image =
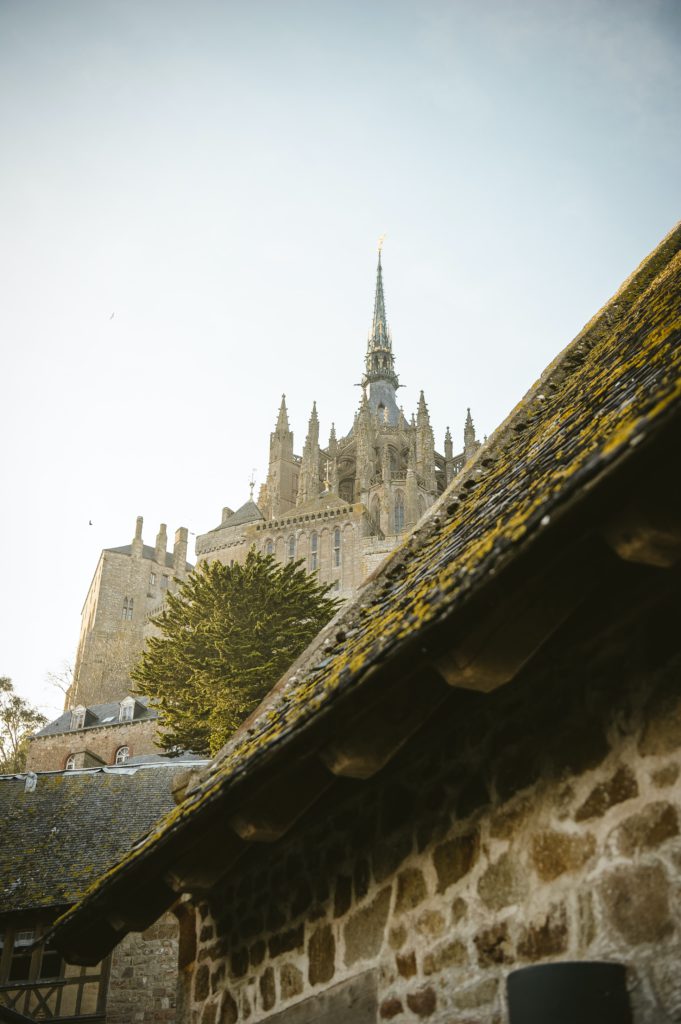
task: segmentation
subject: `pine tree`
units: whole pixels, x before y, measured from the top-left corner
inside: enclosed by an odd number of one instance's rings
[[[328,597],[329,585],[321,585],[297,563],[279,564],[271,555],[263,556],[252,550],[243,565],[226,566],[218,561],[201,563],[174,594],[169,594],[163,612],[153,621],[162,635],[150,638],[141,660],[133,674],[140,693],[149,697],[162,715],[164,731],[160,742],[166,750],[188,749],[197,753],[215,753],[251,712],[337,609],[338,601]]]

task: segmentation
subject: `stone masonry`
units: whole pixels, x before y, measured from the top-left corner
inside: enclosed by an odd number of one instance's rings
[[[165,915],[146,931],[128,935],[112,955],[107,1002],[106,1024],[175,1024],[176,1017],[175,1002],[179,932],[177,919],[170,913]]]
[[[156,742],[158,734],[158,718],[148,720],[117,723],[100,727],[88,728],[51,735],[32,737],[29,745],[26,769],[32,772],[63,770],[70,755],[88,754],[87,763],[76,763],[75,767],[92,767],[100,764],[115,765],[116,753],[121,747],[128,746],[128,758],[144,755],[156,755],[160,752]]]
[[[233,1024],[274,1018],[278,1024],[303,1024],[316,1019],[305,1000],[331,997],[348,981],[369,975],[376,994],[376,1019],[399,1022],[426,1020],[448,1024],[499,1024],[506,1019],[504,981],[509,969],[546,960],[603,958],[627,964],[635,1024],[670,1024],[681,1020],[681,893],[678,882],[681,863],[681,653],[678,634],[672,649],[655,621],[641,613],[638,624],[585,651],[577,633],[547,648],[514,683],[489,695],[460,692],[448,713],[438,714],[427,730],[371,781],[338,780],[334,800],[311,811],[285,840],[256,848],[197,908],[188,943],[198,950],[184,957],[181,1024]]]

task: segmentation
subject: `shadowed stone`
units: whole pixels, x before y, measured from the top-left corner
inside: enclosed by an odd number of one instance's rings
[[[268,966],[261,976],[259,981],[259,985],[262,1001],[263,1009],[267,1011],[273,1007],[276,1001],[276,993],[274,971],[272,967]]]
[[[345,947],[345,964],[350,966],[359,960],[373,957],[378,953],[381,947],[390,908],[391,894],[391,887],[386,887],[378,893],[369,906],[358,911],[350,917],[344,927]]]
[[[618,769],[610,779],[594,787],[587,798],[575,813],[575,821],[582,821],[600,817],[611,807],[615,805],[637,796],[639,791],[637,781],[629,767],[623,766]]]
[[[409,868],[399,873],[397,880],[396,912],[409,911],[423,901],[427,894],[426,884],[422,872],[415,868]]]
[[[400,1014],[403,1013],[403,1004],[397,997],[388,997],[380,1004],[380,1017],[387,1020],[391,1019]]]
[[[468,956],[466,948],[464,944],[458,940],[453,940],[437,949],[430,952],[424,957],[423,964],[423,973],[427,976],[454,965],[461,965],[468,962]]]
[[[482,930],[475,936],[474,941],[477,951],[479,964],[483,967],[512,963],[515,959],[507,924],[503,922]]]
[[[668,677],[653,695],[645,709],[646,723],[639,744],[639,752],[643,755],[653,755],[673,752],[681,747],[681,698],[678,692],[678,681],[675,673],[671,673]]]
[[[478,893],[483,903],[490,908],[497,910],[510,905],[518,903],[524,898],[528,891],[528,882],[527,873],[522,871],[510,854],[505,853],[495,863],[490,865],[479,879],[478,886]]]
[[[236,1024],[238,1017],[238,1008],[235,1001],[228,991],[224,995],[217,1024]]]
[[[204,964],[197,969],[194,982],[194,998],[196,1002],[202,1002],[207,999],[209,992],[209,984],[210,976],[208,966]]]
[[[408,953],[396,955],[396,964],[398,972],[402,977],[407,978],[413,977],[417,973],[416,957],[413,950]]]
[[[517,954],[521,960],[533,961],[565,952],[568,944],[568,936],[567,913],[564,905],[560,904],[551,907],[543,919],[535,921],[522,928],[517,941]]]
[[[308,946],[308,954],[309,962],[308,977],[311,985],[328,981],[333,977],[335,970],[335,941],[332,929],[329,923],[318,927],[311,936]]]
[[[437,1004],[437,1000],[435,992],[432,988],[424,988],[412,993],[407,993],[407,1004],[410,1010],[420,1017],[427,1017],[432,1015],[436,1008]]]
[[[665,802],[658,802],[647,805],[641,812],[628,818],[614,831],[613,836],[618,851],[626,856],[630,856],[637,852],[656,848],[668,839],[677,836],[679,832],[678,812],[674,806]]]
[[[392,949],[397,950],[401,949],[406,941],[407,933],[405,926],[402,924],[391,927],[389,934],[389,944]]]
[[[204,1005],[201,1017],[201,1024],[215,1024],[217,1011],[217,1005],[214,1003],[209,1003]]]
[[[433,860],[438,880],[438,891],[442,892],[466,875],[476,862],[479,850],[479,837],[477,831],[464,834],[437,846],[433,853]]]
[[[456,924],[467,916],[468,910],[466,901],[460,897],[456,897],[452,902],[451,911],[451,921],[452,925]]]
[[[600,893],[608,921],[630,945],[660,942],[672,933],[674,926],[670,914],[668,880],[661,865],[641,865],[633,867],[627,866],[618,868],[609,873],[601,882]]]
[[[284,1000],[289,999],[303,992],[304,982],[302,973],[295,965],[286,963],[280,969],[280,986],[281,998]]]
[[[651,779],[654,785],[658,788],[664,788],[673,784],[678,779],[680,771],[679,765],[672,762],[652,772]]]
[[[551,831],[536,833],[532,841],[532,854],[535,868],[542,881],[550,881],[567,872],[573,872],[584,866],[595,851],[596,843],[592,834],[578,835],[570,833]]]

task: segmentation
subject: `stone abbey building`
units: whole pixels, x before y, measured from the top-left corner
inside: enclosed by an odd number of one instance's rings
[[[270,441],[268,474],[257,504],[251,500],[235,512],[225,507],[220,525],[196,539],[197,560],[243,561],[251,546],[282,561],[304,560],[309,572],[317,572],[321,582],[330,583],[342,598],[350,598],[379,562],[395,547],[402,534],[411,529],[479,447],[469,410],[465,424],[463,450],[455,455],[449,428],[444,439],[444,453],[438,453],[423,391],[415,414],[408,420],[397,401],[398,378],[386,314],[381,257],[379,252],[373,319],[367,345],[360,406],[348,433],[338,438],[333,424],[326,446],[320,443],[317,409],[314,403],[302,455],[296,454],[284,396]]]
[[[314,404],[302,455],[296,454],[284,397],[270,441],[268,474],[256,503],[252,498],[235,512],[224,507],[220,525],[196,538],[197,561],[218,559],[226,563],[242,562],[251,546],[284,562],[303,559],[309,572],[317,573],[321,582],[331,583],[338,596],[348,600],[405,533],[410,530],[479,448],[469,410],[465,421],[462,451],[455,454],[449,428],[444,438],[444,453],[438,452],[423,391],[416,412],[409,420],[397,403],[398,378],[386,314],[381,256],[379,251],[373,318],[367,344],[360,405],[348,433],[338,438],[333,426],[326,446],[320,444],[318,415]],[[154,627],[151,621],[162,609],[165,598],[193,567],[187,561],[188,529],[177,529],[172,553],[167,551],[166,524],[161,524],[154,548],[143,543],[141,516],[131,544],[103,550],[84,605],[73,683],[66,700],[67,709],[81,709],[122,700],[131,689],[130,673]]]

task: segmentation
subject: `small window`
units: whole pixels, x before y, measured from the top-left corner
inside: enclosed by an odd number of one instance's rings
[[[65,765],[65,770],[69,771],[75,769],[75,755],[69,755],[66,760]]]
[[[123,602],[122,618],[124,621],[128,621],[132,620],[133,612],[133,599],[126,597]]]
[[[14,938],[12,958],[10,963],[8,981],[25,981],[29,979],[32,954],[31,946],[34,940],[35,936],[33,931],[16,931]]]
[[[86,707],[80,706],[71,711],[71,729],[76,730],[84,728],[86,712]]]
[[[153,572],[150,573],[150,578],[149,580],[150,586],[154,586],[156,583],[156,574]]]
[[[338,527],[334,529],[333,540],[333,563],[335,567],[340,566],[341,562],[341,531]]]
[[[120,703],[119,716],[119,722],[125,722],[132,721],[134,717],[134,707],[135,703],[134,698],[126,698]]]
[[[398,491],[395,496],[394,513],[394,519],[395,533],[401,533],[404,529],[404,500],[402,492]]]
[[[42,954],[40,962],[38,978],[43,979],[50,979],[63,977],[63,961],[61,955],[52,944],[52,940],[48,940],[42,948]]]
[[[317,570],[318,566],[318,534],[314,531],[310,537],[310,570],[313,571]]]
[[[294,535],[291,535],[288,542],[288,561],[291,562],[295,561],[296,555],[296,540]]]
[[[115,765],[122,765],[126,763],[129,757],[129,747],[124,745],[118,748],[115,755]]]
[[[265,545],[265,555],[274,555],[274,544],[273,540],[269,539]]]

